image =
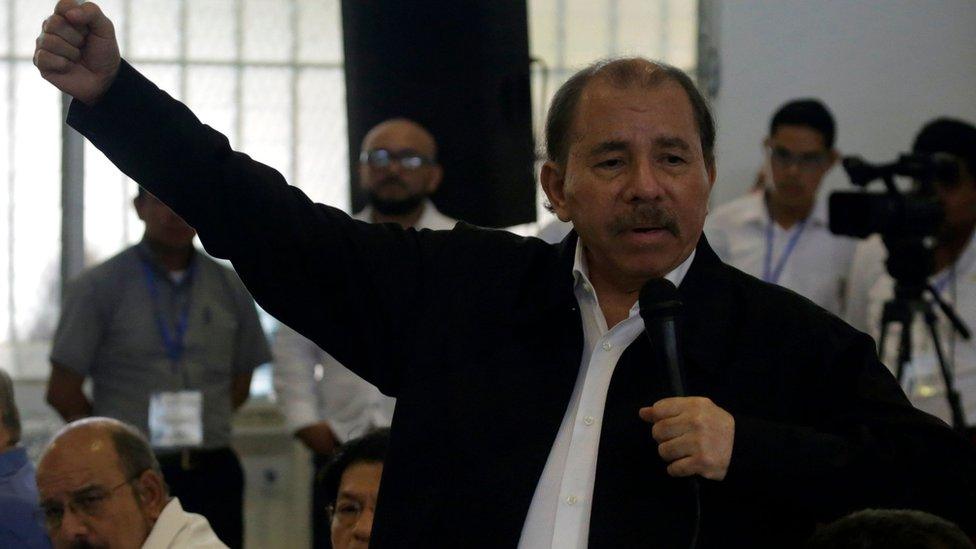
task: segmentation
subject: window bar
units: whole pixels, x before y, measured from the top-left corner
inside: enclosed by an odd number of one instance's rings
[[[608,56],[614,57],[619,55],[619,22],[620,0],[608,0],[607,12],[608,22],[607,29],[608,35],[607,52]]]
[[[7,65],[8,74],[7,99],[7,133],[8,139],[7,152],[9,160],[7,170],[7,184],[8,202],[7,206],[8,234],[7,250],[8,254],[8,293],[7,297],[9,318],[7,338],[10,343],[15,344],[18,340],[18,336],[16,324],[15,273],[15,216],[15,145],[16,139],[14,139],[16,110],[15,106],[16,76],[14,54],[16,45],[14,27],[16,19],[16,9],[14,0],[8,0],[7,5],[8,45],[9,59]]]
[[[290,138],[291,142],[289,155],[290,171],[289,183],[297,186],[299,182],[298,166],[299,158],[299,92],[298,88],[299,76],[297,65],[300,36],[299,35],[299,24],[300,10],[297,0],[290,0],[289,4],[290,12],[290,23],[292,39],[290,57],[291,62],[290,77],[290,91],[291,95],[290,114]]]
[[[235,4],[236,8],[235,17],[236,17],[235,34],[235,77],[234,100],[235,107],[234,130],[234,139],[232,143],[233,148],[240,150],[243,144],[243,54],[244,0],[236,0]]]

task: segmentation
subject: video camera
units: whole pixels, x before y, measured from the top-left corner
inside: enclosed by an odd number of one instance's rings
[[[953,156],[941,153],[931,154],[903,154],[896,161],[886,164],[871,164],[856,155],[843,158],[843,166],[853,184],[862,188],[879,178],[885,182],[887,189],[885,193],[853,192],[834,192],[829,198],[830,230],[836,234],[862,238],[876,233],[888,237],[927,237],[935,235],[943,219],[943,210],[935,192],[934,181],[955,181],[959,176],[958,164]],[[911,192],[903,193],[898,190],[893,181],[895,175],[910,177],[916,181],[916,186]]]

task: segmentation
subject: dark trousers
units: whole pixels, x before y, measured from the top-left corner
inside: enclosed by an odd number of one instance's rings
[[[325,467],[332,459],[331,455],[313,454],[313,463],[312,502],[310,513],[310,522],[312,529],[312,549],[332,549],[331,542],[331,531],[329,518],[326,508],[331,503],[322,483]]]
[[[243,545],[243,509],[244,475],[238,456],[230,447],[211,450],[190,450],[179,453],[163,453],[158,456],[164,477],[170,489],[170,494],[178,498],[184,510],[206,517],[218,538],[232,549],[241,549]]]

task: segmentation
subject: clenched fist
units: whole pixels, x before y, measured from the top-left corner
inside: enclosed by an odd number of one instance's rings
[[[735,425],[733,416],[706,397],[674,397],[660,400],[650,407],[641,408],[638,413],[644,421],[653,422],[652,436],[659,443],[658,450],[662,458],[669,463],[667,470],[671,476],[680,477],[698,475],[711,480],[724,480],[731,458],[734,437]]]
[[[96,4],[90,3],[79,4],[78,0],[60,0],[55,7],[54,13],[43,22],[42,31],[37,39],[33,61],[43,77],[65,93],[89,105],[96,103],[110,86],[119,70],[120,55],[113,25]]]

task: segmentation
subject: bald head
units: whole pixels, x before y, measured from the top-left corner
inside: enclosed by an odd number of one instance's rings
[[[363,140],[360,157],[359,180],[361,188],[365,191],[374,210],[372,222],[395,222],[407,227],[417,222],[423,210],[425,200],[438,189],[442,176],[442,170],[437,161],[437,147],[434,138],[424,127],[413,121],[403,118],[395,118],[380,123],[369,131]]]
[[[390,150],[398,149],[410,149],[436,161],[437,148],[435,139],[426,128],[408,118],[393,118],[380,123],[370,129],[362,141],[361,150],[366,151],[374,149],[383,148]]]
[[[105,418],[88,418],[71,423],[58,432],[44,451],[37,469],[37,482],[49,534],[56,547],[90,546],[95,547],[141,547],[169,499],[158,465],[146,440],[137,430],[116,420]]]

